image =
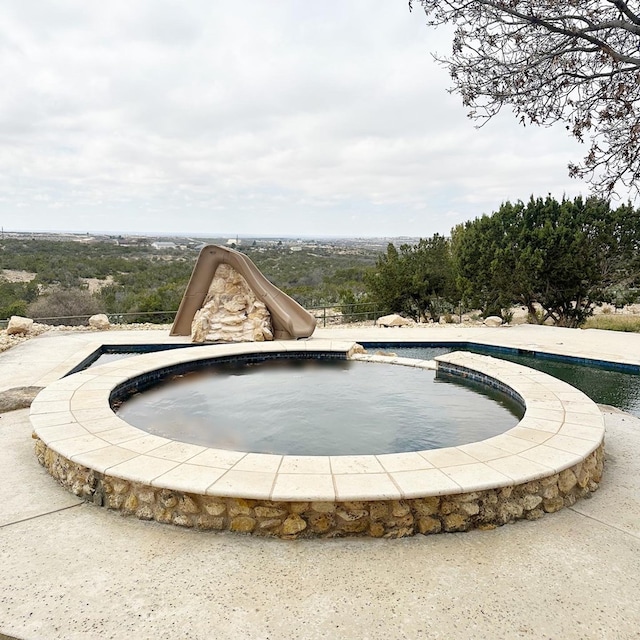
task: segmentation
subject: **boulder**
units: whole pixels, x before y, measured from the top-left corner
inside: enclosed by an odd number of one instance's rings
[[[33,319],[17,316],[12,316],[10,319],[6,330],[8,335],[21,334],[28,334],[31,329],[33,325]]]
[[[97,314],[90,317],[88,322],[91,327],[98,330],[106,330],[110,329],[110,322],[106,314]]]
[[[501,318],[497,316],[490,316],[484,319],[484,325],[490,327],[498,327],[502,325],[503,323]]]
[[[377,319],[376,324],[379,326],[389,327],[404,326],[410,326],[413,324],[412,321],[405,318],[397,314],[389,314],[391,315],[384,316]]]

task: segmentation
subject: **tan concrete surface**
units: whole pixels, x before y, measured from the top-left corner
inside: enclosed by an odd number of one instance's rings
[[[602,486],[592,499],[534,522],[523,522],[489,531],[394,540],[351,539],[286,541],[197,532],[126,518],[89,504],[79,503],[41,469],[32,454],[28,409],[0,415],[0,633],[17,638],[372,638],[492,638],[633,639],[639,637],[638,579],[640,568],[640,420],[616,411],[606,413],[608,459]],[[0,356],[3,389],[50,378],[61,363],[104,335],[37,338]],[[538,342],[571,350],[583,349],[584,356],[607,353],[623,358],[640,358],[640,335],[589,336],[590,331],[550,330],[519,331],[515,328],[463,330],[504,334],[503,340]],[[118,332],[108,338],[125,342],[143,337]],[[376,330],[359,330],[360,339],[375,339]],[[353,338],[336,331],[335,338]]]

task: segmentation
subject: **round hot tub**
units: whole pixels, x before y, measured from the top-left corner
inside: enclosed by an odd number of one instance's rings
[[[547,375],[507,362],[467,353],[446,354],[434,362],[366,355],[356,344],[311,340],[303,342],[279,342],[210,346],[141,355],[79,372],[53,383],[38,395],[31,408],[38,460],[68,489],[94,503],[145,519],[208,530],[224,530],[283,537],[363,535],[392,537],[493,527],[520,519],[534,520],[568,505],[597,488],[602,473],[604,422],[596,405],[578,390]],[[169,376],[181,375],[206,363],[293,357],[343,357],[370,369],[400,371],[406,366],[421,374],[437,367],[437,375],[472,382],[500,392],[527,409],[520,421],[504,432],[450,446],[390,452],[318,455],[269,453],[186,442],[178,433],[169,437],[143,431],[114,414],[111,403]],[[481,410],[475,409],[475,422],[487,421]],[[325,400],[327,413],[331,412],[333,397]],[[228,403],[239,400],[229,393]]]

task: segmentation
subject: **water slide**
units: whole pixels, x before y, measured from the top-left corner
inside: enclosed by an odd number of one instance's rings
[[[170,332],[172,336],[191,336],[191,324],[196,312],[202,307],[217,268],[221,264],[227,264],[243,276],[258,299],[265,304],[270,313],[274,332],[274,340],[308,338],[316,328],[316,318],[293,299],[269,282],[250,259],[243,254],[231,249],[215,245],[207,245],[201,250]]]

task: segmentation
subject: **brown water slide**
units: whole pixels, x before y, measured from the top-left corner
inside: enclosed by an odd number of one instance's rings
[[[250,259],[238,251],[215,245],[207,245],[201,250],[170,332],[171,336],[186,336],[191,334],[191,324],[196,312],[202,307],[217,268],[221,264],[227,264],[243,276],[258,299],[265,304],[271,315],[275,339],[295,339],[310,337],[316,326],[316,318],[293,299],[269,282]]]

